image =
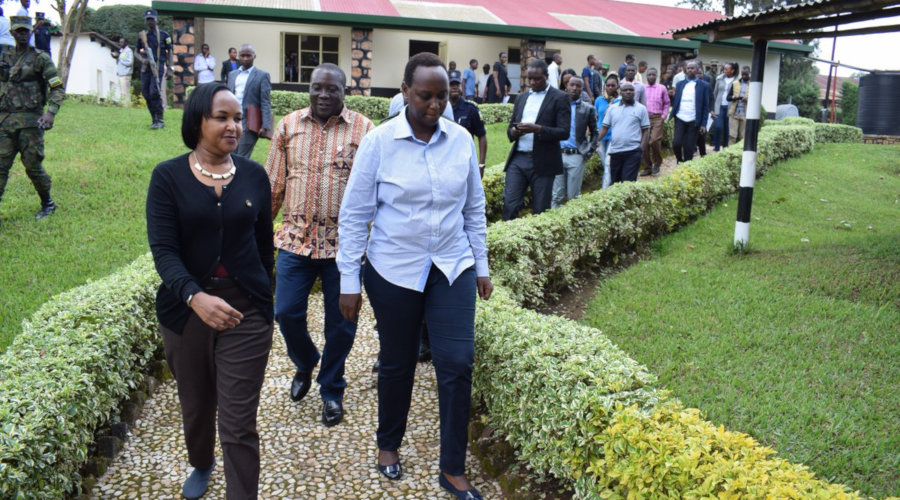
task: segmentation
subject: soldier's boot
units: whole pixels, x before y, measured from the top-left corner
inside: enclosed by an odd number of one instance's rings
[[[152,123],[150,127],[150,129],[157,129],[161,128],[160,121],[160,119],[157,113],[153,113],[152,116]]]
[[[36,220],[40,220],[51,215],[58,207],[50,195],[50,191],[39,193],[41,200],[41,210],[36,213],[35,217]]]
[[[165,125],[164,120],[164,114],[163,112],[159,112],[157,120],[158,120],[158,128],[164,128]]]

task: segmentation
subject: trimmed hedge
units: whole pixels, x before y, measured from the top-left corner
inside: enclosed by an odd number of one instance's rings
[[[572,485],[578,498],[859,498],[843,486],[819,481],[803,466],[772,457],[774,451],[759,444],[747,434],[729,432],[702,419],[699,410],[687,409],[652,386],[656,378],[609,341],[600,331],[559,317],[546,316],[519,307],[508,291],[498,285],[490,301],[479,303],[476,319],[476,363],[473,381],[477,396],[486,404],[490,422],[515,447],[518,457],[539,475],[550,474]]]
[[[687,222],[736,189],[740,168],[741,152],[736,146],[685,164],[658,183],[625,183],[584,195],[553,211],[490,226],[487,237],[496,289],[491,301],[478,303],[475,389],[487,406],[489,420],[515,447],[520,458],[539,475],[551,474],[571,483],[582,498],[738,496],[832,498],[855,497],[843,487],[818,481],[805,468],[775,458],[746,435],[719,430],[654,387],[655,377],[594,329],[520,308],[520,303],[533,304],[570,282],[576,269],[594,266]],[[116,407],[138,384],[159,343],[153,303],[159,280],[148,253],[114,275],[58,295],[34,314],[0,360],[0,498],[59,498],[79,485],[78,466],[85,461],[94,430],[115,417]],[[763,175],[774,163],[810,150],[816,140],[848,140],[859,133],[832,125],[786,125],[767,127],[760,131],[758,174]],[[485,175],[489,207],[497,204],[496,181]]]
[[[817,143],[859,143],[863,141],[863,133],[860,128],[852,126],[840,124],[834,124],[816,123],[814,126]]]
[[[23,330],[0,358],[0,498],[33,499],[59,498],[80,484],[79,467],[87,458],[88,445],[93,441],[93,432],[114,417],[119,402],[138,386],[158,344],[154,302],[159,281],[148,253],[113,275],[60,294],[44,305],[23,323]]]

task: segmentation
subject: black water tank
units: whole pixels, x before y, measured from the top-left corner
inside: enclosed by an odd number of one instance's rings
[[[900,120],[897,115],[900,110],[900,71],[874,73],[860,77],[859,87],[857,117],[857,126],[862,128],[864,134],[871,135],[885,135],[900,136]]]

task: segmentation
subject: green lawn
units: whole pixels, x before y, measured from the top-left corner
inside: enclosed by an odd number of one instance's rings
[[[61,208],[51,217],[36,223],[33,216],[39,208],[39,201],[18,159],[13,167],[7,189],[0,204],[0,350],[9,344],[20,329],[21,322],[55,294],[109,274],[148,250],[145,231],[144,208],[146,190],[151,170],[158,162],[186,152],[180,133],[181,111],[172,109],[166,112],[167,127],[159,131],[148,130],[150,114],[144,109],[120,109],[67,101],[56,120],[55,127],[45,135],[45,167],[54,180],[53,196]],[[489,126],[488,165],[504,161],[509,148],[503,124]],[[269,142],[261,139],[254,152],[253,159],[264,164]]]
[[[779,165],[758,182],[754,193],[749,254],[730,254],[737,198],[730,198],[696,223],[654,243],[651,257],[602,282],[588,308],[583,321],[604,331],[613,341],[660,376],[660,382],[688,405],[702,409],[712,422],[753,435],[788,459],[807,464],[824,479],[843,482],[870,495],[900,495],[900,147],[853,145],[821,145],[811,154]]]

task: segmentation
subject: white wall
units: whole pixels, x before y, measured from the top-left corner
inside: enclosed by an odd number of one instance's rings
[[[205,41],[210,47],[210,52],[216,59],[218,67],[215,74],[218,79],[222,62],[228,58],[228,47],[238,48],[243,44],[249,43],[254,47],[256,54],[255,66],[269,72],[273,83],[281,83],[283,78],[282,33],[297,33],[311,35],[321,35],[338,36],[340,49],[339,66],[346,72],[349,83],[351,64],[351,28],[338,26],[273,23],[250,21],[211,19],[206,19],[204,31],[205,40],[196,40],[197,46]]]
[[[454,59],[460,72],[468,66],[468,61],[473,58],[479,60],[479,68],[486,63],[493,65],[500,51],[520,47],[521,40],[517,38],[477,36],[473,35],[382,29],[374,29],[373,34],[373,50],[372,87],[399,89],[409,52],[409,40],[431,41],[445,44],[447,62]],[[340,36],[340,65],[350,78],[351,70],[351,27],[213,19],[206,19],[204,40],[197,40],[197,44],[207,42],[219,65],[227,56],[228,47],[237,47],[244,43],[254,44],[257,54],[256,65],[271,74],[273,83],[281,82],[283,77],[282,58],[282,33],[295,33]],[[627,53],[633,53],[636,61],[646,60],[651,67],[660,67],[662,51],[656,50],[551,41],[546,44],[548,50],[559,50],[563,58],[563,69],[571,67],[579,73],[586,63],[586,55],[593,54],[602,61],[610,64],[610,71],[616,71]],[[773,112],[776,107],[780,56],[771,52],[767,58],[764,81],[762,102],[766,109]],[[741,66],[750,64],[752,53],[750,49],[725,48],[704,46],[701,50],[701,58],[706,62],[712,59],[737,61]],[[112,61],[107,52],[105,57]]]
[[[77,41],[66,85],[66,92],[73,94],[85,94],[95,95],[101,98],[106,98],[117,93],[118,79],[116,75],[116,61],[112,58],[110,49],[104,47],[99,43],[91,41],[89,35],[80,35]],[[51,52],[54,62],[58,66],[58,54],[60,37],[51,37]]]
[[[769,52],[767,55],[763,81],[762,104],[768,113],[774,113],[777,105],[778,85],[780,73],[780,54]],[[705,66],[708,66],[710,60],[717,59],[721,67],[724,63],[736,61],[741,66],[752,66],[752,49],[746,49],[711,47],[705,45],[701,48],[700,56]]]

